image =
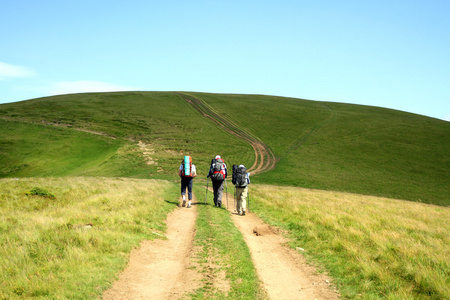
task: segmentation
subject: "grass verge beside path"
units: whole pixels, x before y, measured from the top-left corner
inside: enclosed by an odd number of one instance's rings
[[[191,299],[268,299],[262,287],[262,284],[257,276],[250,253],[241,233],[234,225],[231,219],[230,213],[226,209],[215,207],[210,198],[207,205],[204,205],[204,198],[200,197],[198,208],[198,218],[196,224],[196,233],[194,242],[194,246],[197,250],[197,263],[199,264],[200,272],[206,273],[205,279],[203,283],[203,287],[199,289],[191,295]],[[205,190],[198,187],[195,188],[197,195],[204,195]]]
[[[169,199],[175,199],[179,195],[177,185],[166,181],[100,178],[70,177],[72,178],[45,178],[4,179],[0,180],[0,283],[0,299],[8,299],[32,297],[46,299],[95,299],[109,286],[119,272],[125,267],[130,251],[142,241],[159,237],[158,233],[165,231],[165,220],[168,212],[175,207]]]
[[[450,208],[412,202],[337,192],[321,191],[290,187],[279,187],[259,185],[253,185],[251,191],[251,209],[268,223],[288,230],[292,239],[292,246],[306,249],[305,256],[325,267],[334,279],[341,293],[345,298],[358,299],[450,299],[450,226],[448,222],[450,215]]]

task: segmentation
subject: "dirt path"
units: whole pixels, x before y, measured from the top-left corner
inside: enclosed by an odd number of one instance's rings
[[[200,287],[203,277],[192,268],[193,262],[193,242],[195,231],[196,210],[197,204],[195,198],[191,209],[178,208],[167,217],[167,240],[144,241],[139,248],[131,252],[129,264],[109,290],[105,292],[102,299],[106,300],[127,299],[178,299]],[[281,234],[264,223],[255,214],[249,213],[245,216],[240,216],[235,213],[231,203],[228,209],[232,215],[232,219],[237,228],[241,231],[248,246],[259,277],[263,283],[270,299],[339,299],[338,294],[330,284],[331,279],[324,275],[318,274],[312,266],[308,265],[301,254],[285,245],[287,241]]]
[[[262,281],[269,297],[273,299],[340,299],[335,289],[330,286],[331,279],[322,274],[317,274],[315,268],[307,264],[305,258],[299,253],[285,245],[288,240],[279,233],[260,220],[257,216],[251,213],[247,213],[246,216],[240,216],[233,212],[232,220],[236,226],[240,230],[249,249],[256,269],[259,277]],[[229,210],[231,213],[234,209],[230,207]]]
[[[201,275],[197,274],[190,266],[192,259],[194,234],[196,215],[196,202],[194,198],[193,204],[191,208],[179,208],[168,215],[166,240],[159,239],[152,241],[144,241],[139,248],[131,252],[129,264],[109,290],[105,292],[102,299],[108,300],[117,299],[176,299],[196,289],[200,286]]]
[[[268,146],[259,139],[233,122],[233,121],[214,111],[215,110],[202,100],[186,94],[176,93],[177,94],[190,104],[200,113],[205,117],[209,119],[225,130],[249,143],[253,147],[255,154],[255,163],[247,170],[255,174],[266,172],[275,168],[276,160],[274,155]]]
[[[110,290],[104,294],[103,299],[177,299],[202,286],[201,282],[204,276],[198,273],[191,267],[193,263],[193,242],[195,230],[196,211],[195,198],[191,209],[179,208],[169,215],[167,221],[167,240],[147,241],[141,244],[140,248],[132,251],[129,264]],[[287,241],[280,232],[274,230],[264,223],[255,215],[250,212],[245,216],[240,216],[234,213],[234,207],[229,207],[233,222],[241,232],[248,246],[259,277],[263,283],[270,299],[339,299],[339,295],[330,284],[331,279],[322,274],[317,274],[315,268],[307,264],[303,256],[297,251],[292,249],[285,245]],[[255,152],[255,163],[249,170],[255,173],[265,172],[274,168],[276,160],[273,154],[265,144],[249,133],[239,128],[236,124],[216,113],[205,103],[198,99],[184,94],[177,93],[204,116],[209,118],[224,129],[250,143]],[[295,143],[291,148],[299,147],[309,135]],[[221,282],[215,282],[219,287]],[[232,199],[232,195],[227,196]]]

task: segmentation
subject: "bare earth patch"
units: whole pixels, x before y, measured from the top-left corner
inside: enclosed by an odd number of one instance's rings
[[[191,208],[179,208],[167,216],[167,240],[144,241],[139,248],[131,252],[129,264],[109,290],[105,292],[102,299],[108,300],[115,299],[177,299],[188,293],[193,291],[201,286],[202,276],[192,267],[193,255],[193,241],[195,232],[196,208],[195,201]]]
[[[263,222],[254,214],[248,213],[244,216],[240,216],[233,212],[233,221],[242,233],[251,253],[253,261],[259,277],[262,281],[270,299],[340,299],[339,295],[334,288],[330,285],[331,281],[326,275],[317,273],[314,267],[310,266],[302,255],[286,245],[287,239]],[[230,211],[235,210],[230,207]]]

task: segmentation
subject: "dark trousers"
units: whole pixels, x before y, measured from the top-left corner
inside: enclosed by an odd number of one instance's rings
[[[192,200],[192,196],[193,178],[191,177],[181,177],[181,194],[182,196],[186,195],[186,187],[188,190],[188,200]]]
[[[220,181],[212,181],[214,194],[214,204],[217,205],[221,203],[222,201],[223,192],[224,188],[224,180]]]

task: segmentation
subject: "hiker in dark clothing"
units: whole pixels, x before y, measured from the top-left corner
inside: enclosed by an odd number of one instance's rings
[[[212,160],[210,169],[207,178],[211,178],[214,194],[214,203],[216,207],[221,207],[223,192],[224,188],[225,180],[227,176],[227,169],[226,165],[220,155],[218,155]]]

